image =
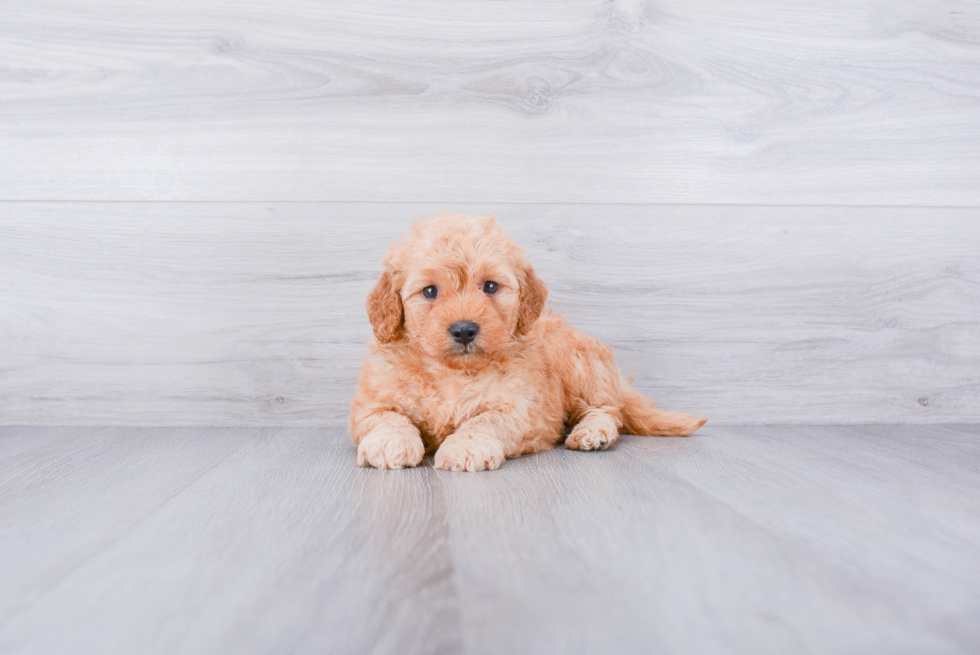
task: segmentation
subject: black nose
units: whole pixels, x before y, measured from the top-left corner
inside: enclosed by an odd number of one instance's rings
[[[475,339],[479,331],[479,325],[470,321],[459,321],[454,323],[450,326],[449,331],[455,341],[465,346]]]

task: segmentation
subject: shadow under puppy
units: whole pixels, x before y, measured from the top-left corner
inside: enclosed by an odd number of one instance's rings
[[[459,471],[497,469],[507,458],[549,449],[561,440],[566,426],[573,426],[564,443],[568,449],[597,450],[613,445],[621,431],[638,435],[687,436],[706,422],[683,413],[657,410],[624,379],[615,365],[611,348],[571,327],[558,315],[543,310],[548,291],[518,248],[491,217],[477,218],[443,212],[427,221],[414,224],[409,238],[392,246],[384,261],[385,270],[366,302],[375,337],[370,344],[351,411],[350,432],[358,447],[358,465],[395,469],[420,464],[426,452],[435,452],[435,468]]]

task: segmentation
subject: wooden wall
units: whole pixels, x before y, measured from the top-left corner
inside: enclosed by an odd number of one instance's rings
[[[623,369],[665,407],[690,410],[719,423],[947,422],[980,421],[980,3],[953,0],[824,2],[687,0],[331,3],[297,0],[279,2],[59,0],[41,3],[16,0],[0,6],[0,424],[326,425],[344,421],[369,327],[362,307],[386,246],[414,219],[443,209],[496,214],[551,286],[553,306],[580,328],[613,344]]]

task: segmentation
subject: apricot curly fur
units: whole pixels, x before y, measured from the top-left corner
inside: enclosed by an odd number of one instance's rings
[[[503,232],[492,216],[480,218],[445,212],[413,226],[408,238],[392,246],[384,261],[385,270],[367,299],[367,310],[374,332],[351,409],[350,432],[358,448],[358,464],[383,468],[399,468],[420,465],[425,453],[435,453],[435,467],[455,471],[495,470],[508,458],[552,448],[569,429],[566,448],[593,451],[613,445],[621,431],[640,435],[687,436],[703,425],[705,420],[677,412],[661,411],[639,394],[619,372],[610,347],[578,331],[544,307],[548,292],[519,248]],[[449,327],[460,320],[476,323],[480,328],[473,343],[461,344],[450,334]],[[435,299],[422,294],[430,286],[438,289]]]

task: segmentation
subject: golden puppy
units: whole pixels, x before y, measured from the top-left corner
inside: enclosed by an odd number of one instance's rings
[[[629,385],[615,366],[611,348],[571,327],[559,316],[543,310],[548,291],[518,248],[490,218],[476,218],[443,212],[428,221],[415,224],[408,239],[393,246],[384,261],[385,270],[367,300],[367,310],[375,335],[363,367],[351,413],[350,432],[358,447],[358,464],[386,469],[419,465],[426,452],[435,451],[435,467],[459,472],[499,468],[505,459],[554,447],[570,427],[565,444],[571,450],[603,450],[618,439],[620,431],[640,435],[687,436],[706,422],[686,414],[658,410]]]

